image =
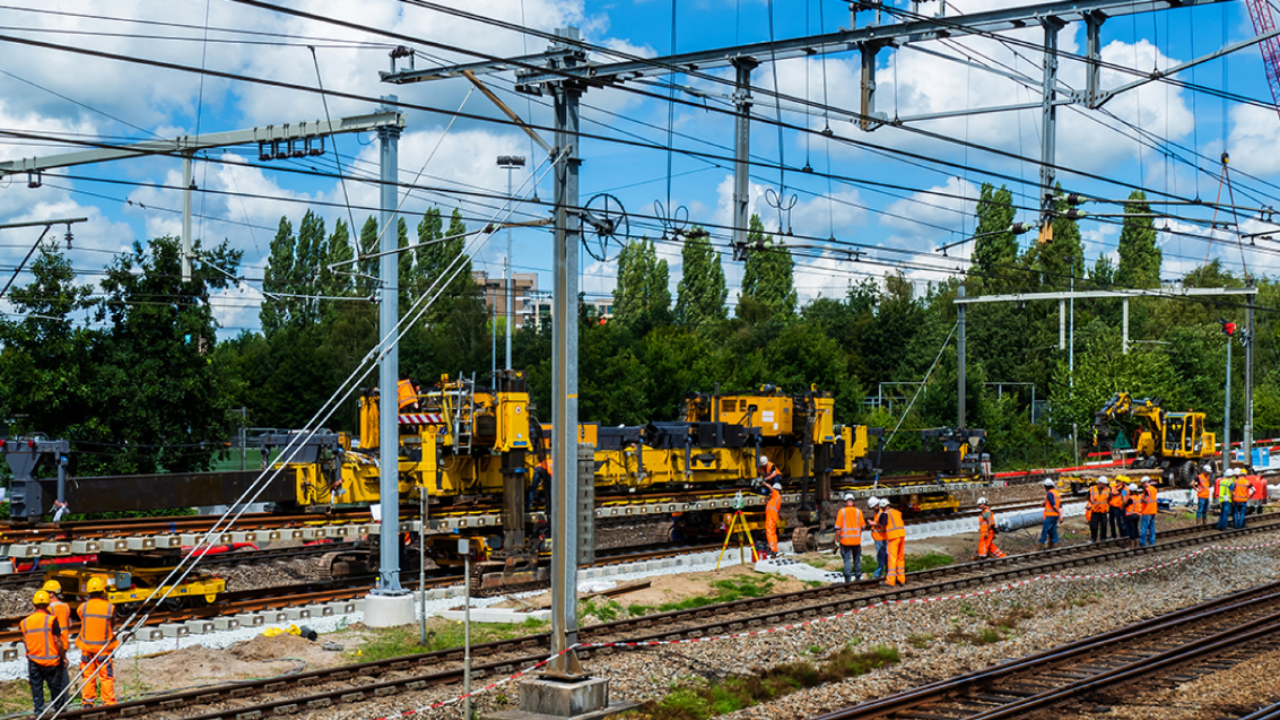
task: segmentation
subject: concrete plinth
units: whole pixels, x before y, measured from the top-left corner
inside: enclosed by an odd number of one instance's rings
[[[571,682],[566,682],[540,677],[521,681],[519,685],[519,710],[499,711],[483,715],[484,720],[592,720],[603,718],[635,708],[639,704],[628,702],[609,702],[608,680],[601,678],[592,678]]]
[[[405,593],[401,595],[385,595],[371,594],[365,598],[364,607],[364,624],[370,627],[391,627],[409,624],[415,621],[415,606],[412,593]]]

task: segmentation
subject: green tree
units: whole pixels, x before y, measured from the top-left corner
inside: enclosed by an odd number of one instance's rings
[[[726,318],[726,303],[728,292],[720,257],[711,244],[709,233],[695,225],[687,234],[682,250],[682,261],[681,278],[678,284],[675,317],[677,322],[687,327],[697,328],[722,321]]]
[[[621,324],[646,329],[653,323],[666,322],[669,318],[671,298],[669,288],[669,272],[666,260],[658,260],[654,243],[646,238],[629,242],[621,251],[618,258],[617,282],[613,295],[614,302],[613,313],[615,319]]]
[[[345,221],[338,219],[335,224],[333,232],[328,239],[326,256],[320,270],[319,294],[329,297],[348,297],[353,295],[354,287],[352,276],[356,266],[348,264],[331,271],[330,266],[351,261],[354,256],[350,241],[349,230]],[[320,303],[321,318],[327,324],[333,322],[340,310],[337,306],[344,301],[326,300]]]
[[[738,310],[739,318],[754,304],[760,305],[771,314],[790,316],[794,314],[797,306],[797,294],[794,288],[794,261],[784,243],[774,241],[773,236],[766,234],[759,216],[753,213],[749,223],[748,242],[749,251],[745,263]]]
[[[993,287],[1019,282],[1015,268],[1018,256],[1018,239],[1010,230],[1016,211],[1012,206],[1012,193],[1003,185],[997,190],[991,183],[983,183],[976,208],[977,221],[972,259],[975,270],[986,286]]]
[[[269,260],[264,272],[263,289],[265,293],[291,292],[294,269],[296,239],[293,233],[292,225],[287,218],[282,216],[279,223],[276,235],[270,244]],[[264,333],[269,337],[290,321],[289,304],[266,299],[262,304],[259,314],[260,323]]]
[[[1134,190],[1124,208],[1126,213],[1118,242],[1119,263],[1115,280],[1121,287],[1146,288],[1159,287],[1162,252],[1157,243],[1157,234],[1149,205],[1145,201],[1147,196],[1140,190]]]
[[[358,293],[363,296],[368,296],[376,291],[378,287],[379,263],[376,259],[361,259],[358,265],[360,274],[356,281]],[[378,221],[371,214],[362,226],[356,250],[359,257],[378,253],[379,239]]]

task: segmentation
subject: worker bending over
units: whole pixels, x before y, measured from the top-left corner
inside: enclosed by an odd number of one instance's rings
[[[103,705],[116,705],[112,654],[118,646],[114,630],[114,606],[106,599],[104,579],[92,576],[87,583],[88,600],[79,606],[78,611],[81,623],[81,629],[76,641],[81,653],[81,672],[83,684],[81,696],[83,708],[93,708],[98,695],[97,684],[101,684],[101,700]]]
[[[1110,513],[1110,507],[1111,491],[1107,486],[1105,477],[1098,476],[1094,486],[1090,488],[1088,504],[1090,515],[1089,524],[1092,543],[1101,540],[1107,540],[1107,524]]]
[[[873,575],[874,580],[885,577],[887,570],[887,542],[882,529],[883,525],[881,518],[882,511],[879,498],[871,497],[868,501],[868,506],[871,516],[869,520],[871,528],[870,533],[874,544],[875,552],[876,569]]]
[[[66,646],[63,641],[66,631],[50,609],[51,598],[46,590],[38,590],[32,598],[35,611],[20,622],[20,627],[28,661],[28,678],[32,695],[34,713],[39,717],[45,710],[44,690],[46,685],[55,704],[66,688]]]
[[[1139,547],[1153,546],[1155,537],[1155,517],[1157,513],[1157,491],[1149,476],[1142,476],[1141,481],[1141,514],[1139,532]]]
[[[998,548],[995,543],[996,527],[993,514],[985,497],[980,497],[977,502],[981,510],[979,518],[979,537],[978,560],[984,560],[989,557],[1000,558],[1006,557],[1005,553]]]
[[[1205,465],[1197,475],[1193,488],[1195,493],[1197,504],[1196,517],[1197,525],[1207,524],[1210,496],[1212,488],[1211,471],[1211,465]]]
[[[856,507],[854,495],[847,492],[843,497],[845,504],[838,512],[835,523],[836,533],[836,548],[841,554],[844,564],[844,580],[847,585],[854,578],[860,581],[862,577],[861,544],[862,533],[866,523],[863,513]]]
[[[1125,515],[1125,504],[1127,500],[1127,489],[1125,480],[1122,475],[1112,480],[1110,499],[1110,529],[1112,538],[1129,538],[1127,522]]]
[[[1061,497],[1052,480],[1046,478],[1043,482],[1046,489],[1046,493],[1044,506],[1042,531],[1038,545],[1039,549],[1053,549],[1059,540],[1058,531],[1058,526],[1061,513]]]
[[[893,509],[887,499],[880,499],[879,503],[882,510],[881,517],[881,528],[886,540],[886,547],[888,567],[884,583],[889,586],[905,585],[905,525],[900,511]]]

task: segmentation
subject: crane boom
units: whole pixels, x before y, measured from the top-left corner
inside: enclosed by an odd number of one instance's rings
[[[1280,114],[1280,38],[1272,37],[1261,42],[1259,47],[1263,58],[1266,77],[1278,114]],[[1276,25],[1268,0],[1245,0],[1255,31],[1259,35],[1276,30]]]

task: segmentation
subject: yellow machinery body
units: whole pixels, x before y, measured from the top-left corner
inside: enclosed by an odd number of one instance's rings
[[[179,583],[166,582],[174,566],[165,567],[139,560],[121,554],[114,562],[108,557],[99,557],[101,565],[95,566],[50,569],[45,572],[45,580],[57,580],[61,586],[64,598],[74,607],[89,597],[86,589],[90,578],[100,577],[106,585],[106,598],[113,604],[141,603],[152,598],[167,600],[169,605],[212,604],[226,589],[225,579],[201,572],[194,572]]]
[[[1189,486],[1201,464],[1214,458],[1217,454],[1216,435],[1207,431],[1206,416],[1201,412],[1169,412],[1163,409],[1160,398],[1133,399],[1128,392],[1117,392],[1095,416],[1095,429],[1099,434],[1111,435],[1113,423],[1123,420],[1133,421],[1133,447],[1137,455],[1134,466],[1141,469],[1160,469],[1179,485]]]

